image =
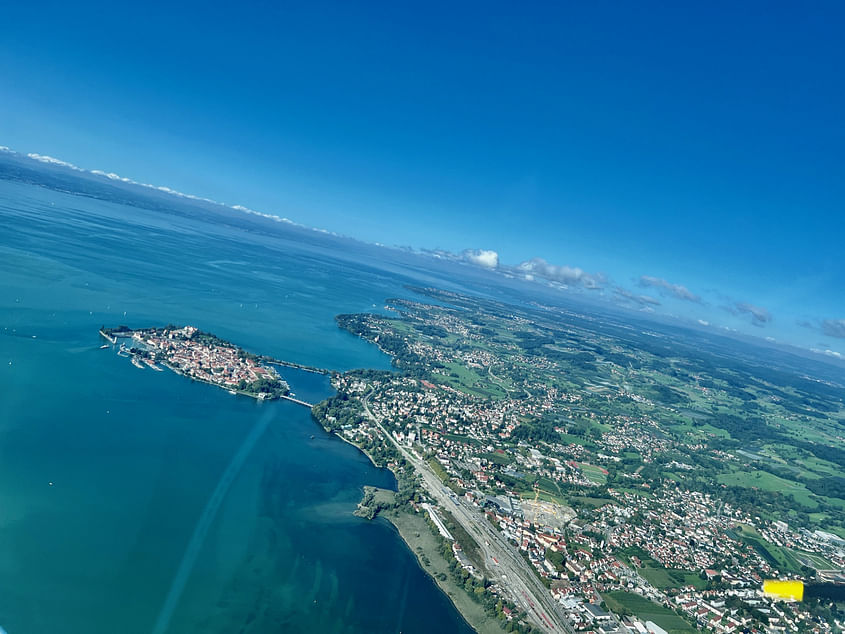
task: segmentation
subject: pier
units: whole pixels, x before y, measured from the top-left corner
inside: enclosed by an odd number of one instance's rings
[[[117,340],[117,336],[112,336],[106,333],[101,329],[99,332],[100,335],[105,338],[112,344],[116,344]]]

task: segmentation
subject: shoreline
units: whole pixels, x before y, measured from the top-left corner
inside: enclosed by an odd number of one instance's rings
[[[235,394],[249,397],[254,399],[259,402],[262,402],[270,400],[281,400],[278,398],[273,398],[269,399],[265,397],[261,397],[256,393],[247,392],[232,388],[227,388],[220,384],[198,377],[188,375],[165,361],[159,361],[158,363],[169,370],[180,376],[196,382],[214,386],[218,388],[223,389],[230,393],[234,392]]]
[[[409,551],[415,556],[417,564],[446,596],[469,627],[479,634],[501,634],[506,631],[497,619],[488,615],[480,604],[475,602],[465,590],[456,583],[449,570],[449,563],[439,549],[437,540],[431,532],[424,516],[407,507],[378,512],[377,517],[383,517],[396,531]]]
[[[356,448],[367,457],[370,462],[375,468],[382,469],[388,469],[393,474],[394,480],[398,482],[397,474],[392,468],[385,466],[379,465],[368,451],[350,439],[339,433],[327,429],[321,425],[321,426],[327,433],[336,437]]]
[[[417,564],[449,600],[461,617],[471,629],[479,634],[501,634],[506,631],[497,619],[488,615],[480,604],[474,602],[465,589],[457,584],[452,577],[449,570],[449,563],[440,551],[437,541],[432,534],[424,517],[412,509],[410,505],[377,511],[371,519],[358,513],[362,508],[361,504],[370,493],[382,491],[392,494],[397,492],[367,485],[362,486],[362,498],[353,514],[362,519],[372,521],[380,517],[389,523],[399,536],[406,548],[414,555]],[[312,413],[312,418],[325,431],[354,447],[366,456],[372,465],[377,468],[388,468],[397,480],[396,473],[388,467],[381,467],[366,450],[340,433],[326,429]]]
[[[450,566],[454,562],[440,551],[441,544],[428,526],[425,515],[418,512],[409,503],[399,507],[393,506],[400,478],[396,466],[380,465],[368,450],[343,434],[340,430],[333,430],[324,425],[322,419],[314,415],[312,405],[311,417],[325,432],[356,448],[376,469],[388,469],[394,477],[393,490],[363,484],[361,499],[353,514],[362,519],[371,520],[381,516],[393,527],[405,546],[415,557],[416,563],[448,599],[468,627],[479,634],[500,634],[505,631],[498,619],[487,614],[481,604],[475,602],[462,585],[452,576]],[[157,370],[165,368],[182,377],[224,389],[235,394],[249,397],[258,401],[271,400],[261,395],[228,387],[200,377],[189,375],[166,360],[160,360]],[[331,371],[260,356],[261,360],[271,364],[323,375],[332,375]],[[122,335],[104,332],[101,328],[99,334],[114,345]],[[141,367],[139,355],[129,353],[133,362]]]

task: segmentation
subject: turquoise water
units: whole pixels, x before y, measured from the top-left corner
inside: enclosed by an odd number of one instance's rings
[[[0,179],[0,573],[0,625],[11,634],[51,633],[276,632],[383,632],[470,631],[386,521],[363,522],[351,515],[364,484],[394,486],[391,473],[374,468],[358,450],[322,432],[304,408],[285,402],[260,403],[166,372],[141,371],[109,350],[101,350],[97,330],[101,324],[160,325],[170,322],[194,324],[257,352],[327,368],[390,367],[387,359],[376,349],[336,329],[333,318],[336,313],[379,309],[385,297],[400,295],[406,279],[336,255],[330,247],[83,197]],[[300,398],[318,399],[331,392],[326,378],[288,370],[285,374]]]

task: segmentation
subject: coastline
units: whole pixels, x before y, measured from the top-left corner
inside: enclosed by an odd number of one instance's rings
[[[378,516],[382,517],[392,525],[407,547],[414,555],[420,568],[427,574],[447,597],[468,625],[479,634],[501,634],[505,631],[497,619],[488,615],[480,604],[475,602],[464,589],[456,583],[449,570],[449,564],[438,547],[438,543],[427,524],[424,516],[407,507],[379,512]]]
[[[368,451],[350,439],[345,437],[343,434],[327,429],[321,425],[322,428],[328,433],[355,447],[366,456],[374,467],[379,468],[385,468],[391,471],[395,480],[397,475],[393,469],[384,465],[379,465]]]
[[[360,511],[370,509],[360,504],[371,494],[380,492],[392,494],[396,492],[365,485],[362,494],[362,499],[354,514],[369,521],[381,517],[394,528],[407,548],[415,557],[418,565],[447,597],[466,623],[478,634],[502,634],[505,630],[497,619],[486,614],[483,607],[472,599],[462,586],[458,585],[450,573],[449,564],[441,552],[437,540],[431,532],[424,516],[416,512],[408,505],[403,507],[378,510],[370,517]],[[388,468],[378,464],[368,452],[353,441],[339,433],[326,428],[317,417],[312,414],[312,418],[327,432],[356,448],[364,454],[376,468]],[[391,469],[395,478],[396,473]]]
[[[314,415],[312,404],[312,418],[323,430],[349,444],[365,455],[374,468],[388,468],[394,477],[394,490],[364,485],[362,497],[354,514],[361,519],[372,520],[381,515],[392,526],[402,540],[406,548],[414,554],[418,565],[447,597],[467,625],[480,634],[500,634],[505,631],[498,619],[486,613],[483,606],[475,601],[460,582],[453,576],[450,567],[455,562],[441,551],[441,544],[428,525],[425,515],[418,512],[408,503],[396,508],[394,497],[401,476],[395,464],[380,464],[368,450],[342,433],[325,425],[323,418]],[[204,378],[187,374],[179,367],[163,359],[158,361],[159,369],[165,368],[183,377],[220,388],[239,395],[248,396],[260,402],[264,400],[263,395],[224,386]],[[266,362],[319,374],[330,375],[331,371],[288,363],[266,357],[258,357]],[[99,330],[100,335],[115,344],[120,336]],[[140,366],[139,355],[130,354],[132,361]]]
[[[173,372],[190,380],[214,386],[219,388],[224,389],[228,392],[233,392],[237,395],[247,396],[261,402],[268,399],[262,398],[255,393],[248,392],[232,388],[226,388],[221,385],[205,379],[188,375],[165,361],[159,361],[158,363]],[[278,400],[276,399],[269,399],[271,400]]]

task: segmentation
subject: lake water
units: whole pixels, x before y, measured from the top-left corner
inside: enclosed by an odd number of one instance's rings
[[[337,313],[380,309],[386,297],[409,294],[401,286],[411,280],[333,253],[330,247],[104,201],[0,179],[0,626],[10,634],[216,632],[386,632],[471,631],[448,601],[417,565],[413,556],[386,521],[367,522],[351,516],[364,484],[394,486],[391,473],[374,468],[358,450],[323,432],[305,408],[286,402],[261,403],[164,371],[139,370],[109,350],[100,350],[99,326],[193,324],[254,351],[311,365],[342,370],[354,367],[389,368],[389,362],[377,349],[337,329],[333,319]],[[294,391],[302,398],[319,399],[331,393],[326,377],[285,370]]]

